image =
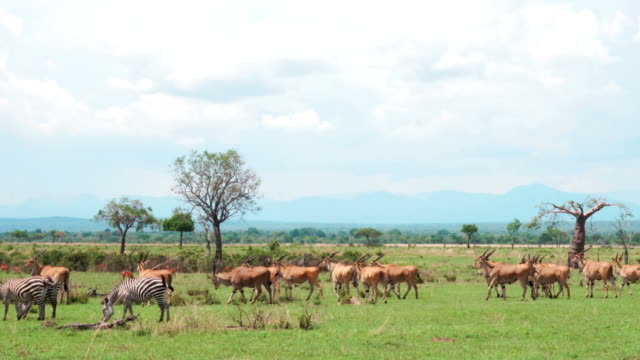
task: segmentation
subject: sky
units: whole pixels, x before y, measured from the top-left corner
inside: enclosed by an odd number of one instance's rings
[[[374,191],[414,194],[443,190],[490,193],[503,193],[517,186],[539,182],[563,191],[592,193],[640,189],[639,93],[640,81],[640,3],[636,1],[317,1],[179,1],[57,1],[53,3],[13,0],[0,2],[0,157],[2,165],[0,205],[42,197],[64,198],[85,195],[116,197],[124,195],[164,196],[172,194],[171,162],[192,151],[236,149],[262,180],[261,191],[265,198],[284,200],[306,196],[350,194]]]

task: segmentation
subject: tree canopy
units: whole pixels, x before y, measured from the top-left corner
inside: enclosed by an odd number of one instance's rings
[[[515,238],[522,224],[520,220],[516,218],[511,223],[507,224],[507,230],[510,236],[512,244],[512,248],[514,248]]]
[[[154,225],[158,225],[158,220],[152,214],[152,209],[144,206],[142,202],[138,200],[131,200],[124,197],[117,201],[112,200],[102,209],[95,215],[94,220],[99,221],[105,221],[117,229],[121,236],[121,241],[120,254],[124,254],[127,232],[134,227],[137,231],[141,231],[145,226]]]
[[[381,232],[375,229],[371,228],[362,228],[358,230],[354,233],[354,237],[365,237],[368,246],[372,245],[372,241],[373,242],[379,238],[382,234]]]
[[[175,231],[180,233],[180,237],[179,246],[182,247],[183,245],[183,232],[193,232],[195,229],[195,222],[192,217],[190,213],[183,210],[179,208],[173,210],[173,215],[169,218],[162,220],[162,227],[163,231]]]

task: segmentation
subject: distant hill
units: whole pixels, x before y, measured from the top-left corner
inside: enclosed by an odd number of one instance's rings
[[[439,191],[414,195],[402,195],[385,192],[366,193],[349,196],[326,196],[306,197],[288,201],[277,201],[263,198],[260,202],[262,209],[259,213],[246,215],[246,220],[227,224],[226,229],[243,228],[256,224],[264,229],[283,229],[318,224],[326,226],[345,227],[351,224],[385,226],[403,225],[407,227],[431,224],[488,223],[506,223],[516,218],[527,221],[536,214],[538,204],[545,202],[562,202],[568,200],[584,200],[589,194],[567,193],[543,185],[535,184],[515,188],[504,194],[485,194],[450,191]],[[0,205],[0,227],[0,231],[35,227],[45,230],[50,227],[69,231],[84,230],[99,230],[109,226],[89,221],[109,200],[91,196],[82,196],[68,199],[35,199],[16,205]],[[153,208],[155,216],[168,217],[177,206],[187,207],[176,197],[142,197],[130,196]],[[640,199],[634,192],[593,195],[604,196],[611,201],[621,201],[628,205],[636,214],[640,214],[640,207],[630,200]],[[618,212],[613,208],[606,208],[597,214],[596,221],[613,220]]]

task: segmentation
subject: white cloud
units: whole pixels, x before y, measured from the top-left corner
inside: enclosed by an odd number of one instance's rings
[[[611,54],[600,38],[601,23],[589,9],[583,9],[576,11],[566,5],[541,5],[522,9],[523,20],[526,27],[527,51],[536,60],[542,62],[550,61],[557,58],[570,57],[586,58],[605,63],[610,63],[616,60]]]
[[[150,91],[153,87],[153,81],[147,78],[142,79],[134,82],[118,78],[110,78],[107,82],[107,86],[114,89],[121,89],[135,91]]]
[[[634,35],[633,40],[637,42],[640,42],[640,17],[639,15],[637,19],[638,21],[638,32]]]
[[[433,64],[432,69],[437,71],[457,69],[461,68],[465,68],[482,63],[484,59],[483,56],[478,53],[474,53],[466,56],[459,55],[458,53],[449,50],[439,59]]]
[[[22,19],[16,16],[11,14],[0,8],[0,27],[3,27],[12,34],[16,36],[21,34],[22,30]]]
[[[289,115],[276,116],[268,115],[263,116],[262,121],[263,126],[267,128],[280,129],[296,132],[321,132],[335,129],[335,126],[331,123],[327,121],[322,121],[319,116],[315,111],[309,110],[302,112],[296,113]]]
[[[604,32],[613,38],[619,38],[623,33],[626,27],[631,24],[630,20],[625,14],[618,10],[615,15],[614,19],[609,23],[604,23],[602,26]]]

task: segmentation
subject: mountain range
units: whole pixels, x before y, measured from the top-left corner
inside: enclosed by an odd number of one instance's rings
[[[369,224],[373,225],[388,224],[406,225],[411,224],[455,223],[476,222],[507,222],[516,218],[527,221],[537,213],[537,206],[544,202],[560,203],[569,200],[583,201],[587,196],[605,197],[610,201],[623,202],[631,208],[636,214],[640,214],[640,192],[592,194],[563,192],[541,184],[533,184],[514,188],[503,194],[488,194],[451,191],[438,191],[413,195],[403,195],[386,192],[375,192],[343,196],[321,196],[307,197],[286,201],[278,201],[264,198],[260,200],[261,211],[255,214],[248,214],[245,218],[245,223],[275,224],[280,223]],[[18,226],[28,220],[32,222],[37,218],[54,217],[61,224],[64,218],[76,218],[75,221],[86,221],[92,217],[110,200],[94,196],[81,196],[65,199],[39,198],[12,205],[0,205],[0,223],[10,222]],[[142,201],[146,206],[150,206],[157,217],[169,217],[174,208],[179,206],[186,207],[177,197],[162,197],[128,196]],[[598,221],[615,219],[617,213],[616,208],[606,208],[597,215]]]

